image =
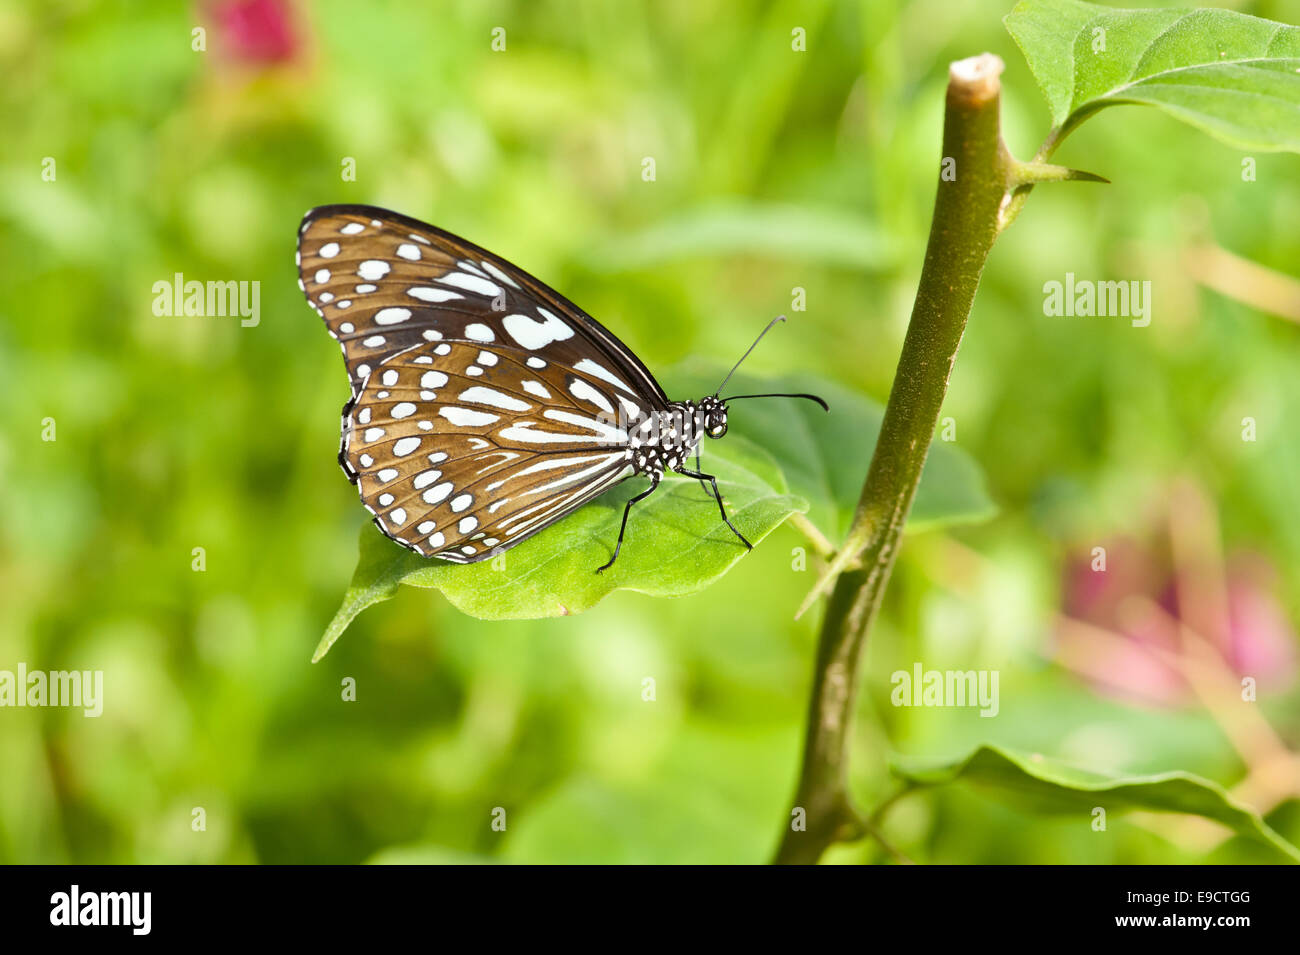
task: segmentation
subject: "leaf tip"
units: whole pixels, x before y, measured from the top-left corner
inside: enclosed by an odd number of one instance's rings
[[[320,661],[329,651],[338,637],[332,626],[321,639],[313,653],[310,663],[314,664]]]

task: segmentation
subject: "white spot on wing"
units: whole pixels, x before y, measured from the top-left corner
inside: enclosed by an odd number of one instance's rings
[[[440,284],[448,285],[488,297],[496,297],[504,293],[501,288],[489,280],[464,272],[451,272],[437,279]]]
[[[538,322],[522,314],[510,314],[503,319],[503,325],[508,333],[522,346],[530,350],[537,350],[556,341],[564,340],[573,336],[574,330],[552,313],[543,308],[538,308],[538,312],[543,316],[544,321]]]
[[[453,485],[449,482],[445,482],[437,485],[424,492],[422,499],[427,503],[433,505],[437,504],[446,499],[453,489]]]
[[[630,394],[636,394],[633,390],[613,373],[601,365],[589,358],[584,358],[574,366],[574,369],[602,379],[620,388]]]
[[[614,415],[614,409],[604,395],[583,379],[574,379],[568,388],[572,395],[580,400],[586,401],[597,406],[610,415]]]
[[[459,400],[500,408],[511,411],[522,412],[530,410],[532,406],[528,403],[496,390],[485,386],[473,386],[460,393]]]
[[[517,289],[521,287],[517,283],[504,272],[488,261],[484,261],[481,263],[484,270],[499,281],[503,282]]]
[[[627,443],[627,433],[622,430],[595,419],[572,413],[549,409],[543,413],[547,417],[593,430],[594,434],[578,434],[541,430],[535,427],[536,422],[523,421],[504,428],[498,433],[501,438],[531,444],[571,443],[616,445],[621,447]]]
[[[448,289],[441,289],[429,287],[418,286],[407,289],[407,294],[422,301],[436,303],[465,298],[462,294]]]
[[[452,406],[445,406],[439,410],[439,414],[455,425],[462,427],[470,427],[486,425],[498,421],[500,416],[493,414]]]

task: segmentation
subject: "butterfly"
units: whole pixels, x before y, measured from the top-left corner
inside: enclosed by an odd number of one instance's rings
[[[668,469],[700,481],[717,501],[722,520],[748,549],[753,546],[729,520],[715,476],[698,469],[701,437],[722,438],[728,429],[728,401],[768,395],[718,396],[731,374],[712,396],[673,402],[632,351],[582,309],[520,268],[455,235],[390,210],[364,205],[326,205],[307,212],[298,235],[299,286],[342,349],[352,392],[342,411],[339,463],[383,534],[420,555],[466,564],[494,557],[550,526],[631,475],[649,477],[649,487],[626,502],[612,557],[596,571],[604,571],[618,559],[632,506],[653,494]],[[772,395],[807,398],[826,406],[816,395]]]

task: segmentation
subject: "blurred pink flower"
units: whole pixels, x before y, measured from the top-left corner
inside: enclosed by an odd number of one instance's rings
[[[1241,555],[1230,565],[1228,575],[1229,597],[1229,639],[1224,651],[1227,662],[1238,675],[1257,675],[1261,685],[1275,690],[1291,685],[1296,671],[1296,636],[1281,607],[1272,595],[1273,569],[1264,558],[1254,555]]]
[[[206,5],[214,26],[219,50],[225,55],[239,62],[258,65],[272,65],[291,61],[299,54],[301,46],[300,36],[295,24],[295,11],[289,0],[213,0]]]
[[[1184,626],[1211,643],[1234,678],[1253,676],[1261,693],[1290,687],[1296,676],[1296,634],[1272,593],[1274,573],[1264,557],[1241,554],[1229,561],[1220,578],[1226,605],[1221,627],[1196,618],[1202,608],[1180,606],[1180,594],[1200,596],[1195,579],[1174,569],[1166,547],[1121,539],[1106,547],[1106,571],[1093,570],[1092,559],[1074,562],[1066,569],[1063,590],[1064,620],[1058,629],[1056,650],[1060,661],[1087,679],[1099,692],[1164,705],[1190,703],[1196,696],[1181,671],[1181,658],[1189,654],[1182,631]]]

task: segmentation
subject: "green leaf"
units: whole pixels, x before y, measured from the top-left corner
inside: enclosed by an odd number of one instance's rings
[[[998,798],[1010,800],[1039,813],[1089,813],[1098,805],[1110,812],[1138,810],[1192,814],[1216,821],[1240,835],[1270,846],[1294,861],[1300,861],[1300,851],[1267,825],[1257,812],[1236,802],[1219,784],[1182,771],[1143,776],[1115,777],[1081,769],[1039,756],[986,744],[957,759],[936,760],[897,756],[891,758],[891,769],[898,777],[915,786],[937,786],[964,780]]]
[[[717,504],[696,481],[670,473],[655,494],[634,507],[622,551],[613,567],[598,575],[595,570],[609,560],[617,537],[626,500],[646,488],[646,479],[630,478],[552,527],[491,560],[464,565],[423,558],[388,540],[368,523],[361,530],[359,562],[343,602],[313,657],[319,660],[361,609],[392,597],[400,585],[438,589],[457,609],[484,620],[523,619],[560,616],[584,611],[617,588],[664,597],[684,596],[702,589],[722,575],[748,552],[721,520]],[[788,492],[786,482],[769,455],[740,436],[709,460],[709,470],[716,475],[731,521],[755,546],[792,514],[806,511],[808,502]]]
[[[670,474],[654,495],[634,507],[618,562],[601,574],[594,572],[611,557],[627,499],[645,489],[645,480],[629,479],[556,525],[491,560],[465,565],[423,558],[393,543],[368,523],[361,529],[360,560],[344,602],[317,650],[317,660],[361,609],[392,597],[400,585],[439,589],[456,608],[480,619],[497,620],[562,616],[586,610],[617,588],[663,597],[683,596],[699,591],[718,578],[745,555],[746,549],[721,521],[717,504],[694,480]],[[742,440],[732,442],[725,456],[710,461],[732,522],[755,545],[791,515],[807,509],[807,502],[786,492],[785,482],[767,455]]]
[[[1231,145],[1251,149],[1300,151],[1300,28],[1221,9],[1114,9],[1073,0],[1023,0],[1003,21],[1023,53],[1051,108],[1056,142],[1096,110],[1117,103],[1151,104]]]
[[[489,561],[464,565],[423,558],[388,540],[367,522],[361,530],[359,561],[343,601],[312,658],[318,661],[364,608],[393,597],[401,585],[438,589],[459,610],[482,619],[530,619],[581,613],[618,588],[663,597],[685,596],[709,586],[745,556],[746,551],[720,519],[717,505],[695,481],[671,473],[654,495],[634,507],[621,553],[613,567],[600,575],[593,572],[610,558],[626,500],[646,487],[646,480],[633,477],[545,531]],[[755,546],[792,514],[807,512],[824,537],[834,541],[851,514],[878,434],[882,412],[879,406],[843,388],[812,377],[755,380],[736,376],[728,392],[796,390],[820,393],[832,405],[830,414],[808,400],[772,399],[737,402],[729,415],[730,429],[724,440],[707,442],[702,461],[703,470],[717,475],[730,518]],[[994,512],[977,466],[959,450],[938,443],[927,464],[910,527],[983,519]],[[697,368],[665,376],[671,395],[711,394],[724,374],[715,367],[706,372]]]

